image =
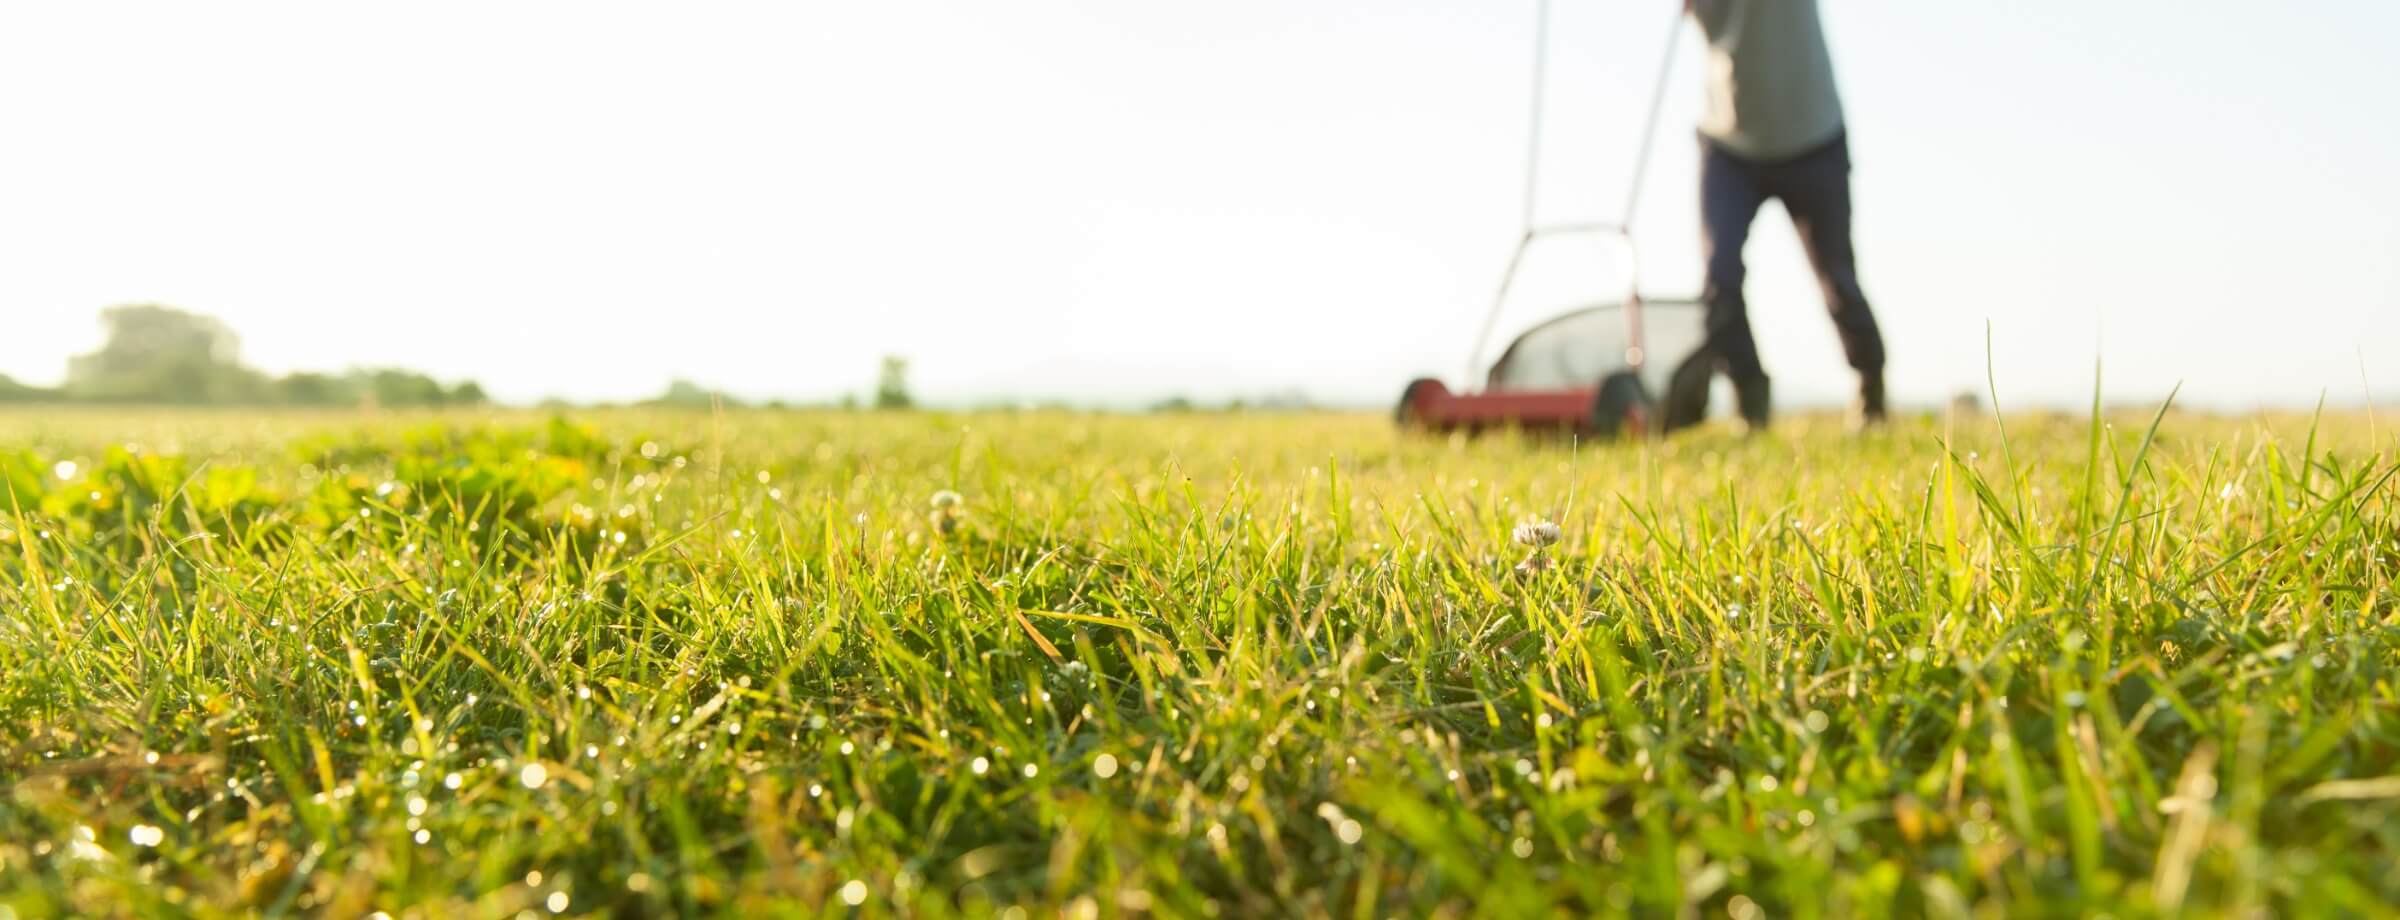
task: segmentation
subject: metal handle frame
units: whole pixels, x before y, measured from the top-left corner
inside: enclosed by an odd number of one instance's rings
[[[1539,240],[1563,236],[1598,235],[1617,243],[1615,250],[1626,264],[1627,310],[1631,346],[1628,360],[1638,366],[1643,358],[1639,286],[1640,267],[1639,250],[1631,230],[1644,180],[1684,15],[1679,9],[1671,25],[1637,150],[1635,164],[1620,219],[1614,222],[1538,225],[1534,223],[1538,191],[1546,81],[1550,0],[1536,0],[1531,106],[1521,230],[1469,357],[1465,381],[1474,388],[1488,342],[1529,247]]]

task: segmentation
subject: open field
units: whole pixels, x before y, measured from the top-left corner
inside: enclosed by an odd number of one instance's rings
[[[2058,417],[1915,419],[1865,441],[1803,418],[1756,442],[1714,433],[1631,447],[1400,437],[1379,417],[770,414],[132,415],[90,412],[0,416],[0,915],[287,913],[337,917],[744,913],[1252,916],[1582,913],[1717,916],[2240,912],[2386,914],[2400,901],[2400,535],[2393,430],[2361,415],[2240,419],[2112,415],[2107,426]],[[1563,532],[1535,572],[1510,531],[1534,514]]]

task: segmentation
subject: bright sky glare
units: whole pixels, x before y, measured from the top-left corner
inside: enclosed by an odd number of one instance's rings
[[[47,384],[97,339],[100,307],[153,301],[219,315],[243,335],[247,360],[274,371],[385,363],[480,380],[502,400],[640,398],[679,375],[748,396],[820,399],[867,388],[882,353],[909,355],[922,393],[948,401],[1022,395],[1133,402],[1176,391],[1215,397],[1291,387],[1358,404],[1384,403],[1419,372],[1456,376],[1518,223],[1532,3],[1477,0],[1072,0],[650,4],[529,2],[9,4],[0,18],[0,373]],[[2400,395],[2400,104],[2390,88],[2400,5],[2364,0],[2275,5],[2227,0],[2040,0],[1980,4],[1823,0],[1852,131],[1862,274],[1892,343],[1894,398],[1923,405],[1984,384],[1987,323],[2004,402],[2081,405],[2101,354],[2111,397],[2154,399],[2181,381],[2187,399],[2228,408]],[[1545,217],[1601,219],[1619,209],[1635,131],[1675,2],[1557,0]],[[1787,400],[1834,399],[1847,373],[1788,224],[1771,208],[1752,237],[1750,294],[1766,360]],[[1687,25],[1639,224],[1649,291],[1687,295],[1698,285],[1692,127],[1700,102],[1698,39]],[[1562,244],[1542,252],[1503,329],[1614,291],[1620,274],[1597,253]]]

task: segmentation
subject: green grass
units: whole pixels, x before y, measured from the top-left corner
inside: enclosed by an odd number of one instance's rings
[[[1747,443],[1717,432],[1630,447],[1399,436],[1379,417],[769,414],[324,416],[54,414],[0,415],[0,916],[281,913],[338,917],[789,913],[1260,916],[1501,915],[2389,914],[2400,902],[2400,638],[2394,438],[2364,415],[2262,419],[2033,417],[1915,420],[1863,441],[1806,418]],[[1538,572],[1510,529],[1531,514],[1562,526]]]

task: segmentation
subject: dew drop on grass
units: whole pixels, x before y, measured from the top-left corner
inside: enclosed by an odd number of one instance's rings
[[[1039,771],[1038,766],[1034,764],[1028,763],[1023,767],[1023,775],[1029,779],[1036,777]]]
[[[978,776],[986,774],[990,765],[987,758],[979,756],[973,759],[970,765],[971,772]]]
[[[129,839],[136,847],[151,848],[158,846],[164,839],[163,830],[157,826],[145,824],[137,824],[129,831]]]
[[[567,910],[570,900],[568,895],[562,891],[554,891],[546,898],[545,905],[551,913],[562,913]]]
[[[406,803],[406,810],[412,816],[422,816],[427,812],[428,802],[422,796],[411,796]]]
[[[547,769],[540,763],[534,762],[525,764],[520,772],[519,779],[521,784],[527,789],[538,789],[545,785],[548,779]]]
[[[1113,777],[1118,770],[1118,761],[1112,754],[1102,753],[1095,760],[1093,769],[1096,776],[1101,779],[1107,779]]]
[[[856,906],[863,904],[868,892],[866,886],[862,880],[852,879],[843,885],[840,892],[842,899],[847,905]]]
[[[415,833],[413,838],[417,844],[423,845],[429,843],[432,838],[432,834],[429,830],[419,829]]]
[[[459,789],[463,784],[463,778],[459,773],[451,772],[446,775],[443,780],[443,786],[448,789],[453,790]]]

